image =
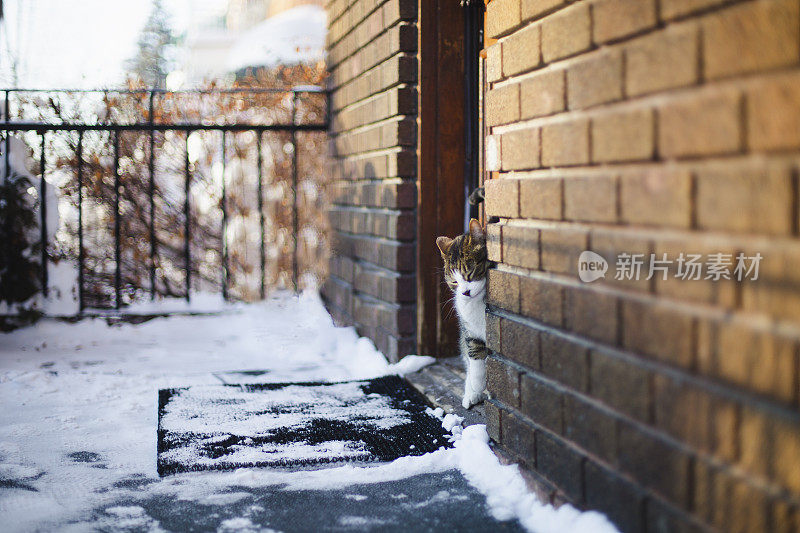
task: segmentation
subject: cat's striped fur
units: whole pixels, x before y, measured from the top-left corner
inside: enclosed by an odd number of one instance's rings
[[[460,325],[460,344],[461,354],[466,366],[467,376],[465,382],[465,390],[462,404],[466,409],[482,401],[485,384],[486,335],[485,306],[486,274],[489,264],[487,256],[485,232],[477,220],[471,219],[468,232],[453,239],[444,236],[438,237],[436,242],[444,262],[444,278],[454,295],[454,302]]]

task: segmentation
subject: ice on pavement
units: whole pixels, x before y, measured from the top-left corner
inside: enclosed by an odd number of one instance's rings
[[[374,466],[347,465],[310,471],[256,469],[182,474],[159,479],[156,472],[157,389],[220,383],[213,373],[234,370],[270,370],[261,381],[337,381],[411,372],[432,361],[426,357],[407,357],[394,366],[387,363],[368,339],[358,337],[353,328],[336,328],[315,293],[307,293],[297,297],[282,293],[256,305],[236,306],[215,316],[161,318],[138,325],[109,326],[102,319],[86,320],[73,324],[44,320],[37,325],[0,336],[0,401],[5,408],[0,413],[0,482],[0,515],[6,531],[138,527],[157,530],[159,526],[137,506],[119,506],[119,502],[163,494],[208,505],[226,505],[238,498],[236,488],[275,486],[287,490],[346,489],[349,485],[398,480],[420,474],[459,469],[474,487],[486,495],[491,514],[499,519],[517,518],[530,531],[615,531],[600,513],[582,513],[567,504],[557,509],[538,501],[527,489],[516,465],[501,465],[489,447],[484,425],[464,428],[454,448]],[[222,524],[227,530],[259,529],[242,518]],[[91,514],[96,509],[105,509],[101,518]]]

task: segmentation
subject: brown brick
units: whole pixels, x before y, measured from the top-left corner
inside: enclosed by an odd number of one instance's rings
[[[487,300],[489,304],[514,312],[519,312],[520,276],[496,269],[490,269],[488,272],[488,285]]]
[[[792,179],[788,168],[776,165],[767,166],[762,163],[752,165],[738,164],[700,170],[697,173],[697,224],[700,229],[729,231],[739,233],[748,232],[761,233],[773,235],[788,235],[792,230],[792,205],[795,200],[792,196]]]
[[[538,330],[529,327],[519,322],[504,318],[501,327],[501,344],[503,348],[502,352],[504,356],[526,367],[534,370],[540,368],[539,357],[540,351],[539,334]]]
[[[589,121],[585,119],[555,123],[547,125],[542,128],[542,165],[547,167],[556,166],[566,166],[587,164],[589,160]]]
[[[698,487],[702,490],[695,499],[699,504],[703,518],[716,529],[722,531],[767,531],[766,501],[763,493],[752,486],[740,476],[734,477],[730,470],[698,461],[695,470],[695,474],[699,482]]]
[[[539,229],[518,226],[506,225],[503,229],[503,257],[505,262],[509,264],[528,268],[539,269]]]
[[[741,147],[740,118],[740,95],[734,91],[713,91],[674,101],[659,110],[659,150],[662,156],[669,158],[730,153],[739,151]]]
[[[330,270],[331,274],[344,281],[352,284],[354,278],[355,264],[353,260],[347,257],[343,257],[333,256],[330,261]]]
[[[739,405],[731,400],[718,397],[712,397],[711,404],[711,439],[712,451],[715,456],[731,462],[736,460],[739,449],[739,430],[740,424]]]
[[[594,39],[598,44],[630,35],[654,26],[657,22],[656,15],[656,5],[655,0],[600,0],[593,5],[594,29]]]
[[[503,134],[501,142],[501,150],[502,156],[501,160],[503,170],[512,170],[531,169],[539,167],[540,163],[539,128],[527,128],[529,129],[517,130]]]
[[[652,159],[654,151],[653,114],[652,110],[644,109],[640,110],[628,111],[601,114],[592,120],[592,161],[597,162],[611,162],[645,160]]]
[[[622,52],[615,50],[602,50],[587,56],[567,69],[567,81],[568,103],[570,109],[581,109],[622,99]]]
[[[576,54],[588,49],[591,45],[591,25],[589,4],[581,3],[565,9],[545,19],[542,25],[542,53],[544,61],[548,63],[561,58]]]
[[[748,145],[750,149],[762,151],[779,150],[800,147],[800,141],[800,76],[793,75],[782,79],[766,81],[750,88],[746,93],[747,109],[747,122]]]
[[[587,451],[602,459],[611,463],[616,459],[616,420],[595,406],[571,394],[565,394],[564,399],[564,436],[574,442]]]
[[[398,20],[414,20],[417,15],[417,6],[407,0],[392,0],[383,6],[383,26],[386,27]]]
[[[505,178],[488,180],[485,183],[485,207],[487,216],[512,217],[519,217],[519,180]]]
[[[800,470],[797,466],[800,455],[800,422],[795,414],[791,419],[785,418],[776,418],[773,422],[774,453],[771,468],[774,473],[774,479],[782,486],[788,489],[795,495],[800,494]]]
[[[633,96],[691,85],[699,80],[698,63],[698,26],[694,24],[684,24],[679,26],[670,27],[637,40],[626,49],[626,84],[627,94]]]
[[[536,423],[556,433],[562,433],[562,394],[555,388],[535,376],[521,375],[521,410]]]
[[[538,431],[536,439],[536,461],[537,471],[551,481],[563,491],[567,497],[574,501],[582,498],[583,491],[581,458],[578,454],[568,447],[559,439],[554,438],[542,431]]]
[[[493,223],[486,226],[487,232],[487,253],[489,261],[502,262],[502,225]]]
[[[794,380],[796,363],[796,346],[793,342],[776,336],[772,333],[755,331],[738,323],[721,323],[718,327],[717,337],[718,341],[716,371],[719,376],[729,381],[775,398],[789,405],[794,400],[796,393]]]
[[[672,19],[689,14],[714,6],[729,2],[729,0],[660,0],[661,14],[662,18],[667,19]]]
[[[741,430],[742,440],[742,466],[751,472],[760,475],[766,475],[797,495],[800,491],[800,470],[796,469],[797,459],[800,455],[800,422],[795,415],[770,417],[767,412],[744,407]]]
[[[565,110],[565,70],[549,70],[522,81],[520,87],[521,118],[525,119],[548,115]]]
[[[756,252],[762,255],[759,267],[759,278],[754,282],[751,277],[740,284],[742,294],[742,308],[748,311],[756,311],[774,317],[785,319],[796,323],[800,314],[800,271],[796,267],[800,262],[800,248],[789,241],[775,242],[759,242],[757,250],[753,245],[744,250],[745,256],[755,256]]]
[[[639,428],[623,424],[620,428],[619,437],[619,459],[620,467],[634,477],[637,481],[661,494],[670,501],[678,505],[683,506],[688,504],[688,484],[690,461],[686,455],[659,438],[644,432]]]
[[[520,312],[526,316],[530,317],[549,325],[561,327],[562,322],[562,312],[563,290],[562,285],[538,278],[520,277]]]
[[[486,60],[486,67],[487,69],[486,78],[488,82],[492,83],[499,80],[503,77],[502,66],[502,46],[499,42],[486,48],[487,55]]]
[[[735,305],[735,289],[733,281],[721,279],[716,281],[703,279],[707,272],[703,265],[709,254],[721,253],[726,254],[734,254],[735,250],[727,243],[712,235],[698,234],[690,234],[685,236],[659,239],[655,242],[654,252],[659,259],[665,254],[675,262],[670,266],[669,275],[665,281],[661,276],[656,277],[655,293],[669,296],[681,300],[704,302],[719,305],[725,307],[731,307]],[[687,262],[697,255],[701,256],[696,262],[700,264],[701,269],[698,280],[688,272]],[[677,278],[680,259],[682,263],[683,273],[688,279]]]
[[[760,476],[766,477],[769,470],[769,464],[771,440],[773,437],[770,422],[764,412],[752,407],[745,405],[742,410],[741,425],[740,429],[741,435],[741,453],[740,462],[742,467],[750,473]]]
[[[513,28],[520,24],[520,0],[496,0],[487,5],[486,12],[486,29],[488,38],[496,38],[508,32]]]
[[[487,432],[492,440],[497,443],[501,443],[501,413],[499,408],[491,401],[486,401],[484,404],[484,408],[486,419]]]
[[[534,178],[520,180],[520,216],[524,218],[550,219],[559,220],[562,216],[562,180],[555,178]]]
[[[573,343],[559,336],[542,331],[540,335],[541,347],[541,373],[577,391],[586,391],[588,387],[588,350],[584,347]]]
[[[703,29],[704,71],[707,78],[712,79],[794,64],[800,59],[800,7],[795,0],[760,0],[731,7],[711,16],[704,20]]]
[[[636,231],[621,231],[598,228],[592,230],[590,237],[591,247],[590,249],[605,258],[609,264],[609,269],[604,278],[605,282],[642,291],[649,290],[650,282],[646,280],[649,264],[650,244],[647,233]],[[629,279],[625,277],[615,278],[619,273],[616,268],[619,256],[624,253],[633,256],[637,256],[637,263],[641,260],[642,264],[641,269],[642,275],[637,279]]]
[[[642,526],[643,496],[640,489],[621,477],[592,461],[587,461],[585,467],[585,483],[586,505],[590,508],[603,513],[622,531],[640,531]]]
[[[494,357],[490,357],[486,359],[487,389],[492,397],[507,405],[518,408],[520,395],[519,388],[519,373],[505,364],[500,360]]]
[[[598,222],[615,222],[617,218],[617,180],[615,176],[600,175],[588,177],[569,177],[564,180],[564,218],[568,220]]]
[[[584,230],[565,227],[557,229],[541,229],[541,259],[542,269],[549,272],[566,273],[576,274],[578,258],[581,252],[587,249],[587,234]]]
[[[502,318],[487,309],[486,324],[486,345],[489,350],[502,353],[501,334],[502,334],[501,327]]]
[[[691,223],[691,195],[692,191],[691,176],[688,171],[664,167],[653,167],[623,174],[620,178],[620,209],[621,219],[626,223],[688,228]]]
[[[511,451],[513,455],[531,468],[535,466],[535,433],[532,427],[514,415],[504,410],[500,412],[502,441],[504,447]]]
[[[771,518],[771,530],[777,533],[793,533],[800,530],[800,516],[797,509],[786,502],[781,500],[774,500],[772,503],[770,516]]]
[[[487,125],[491,126],[513,122],[519,119],[519,84],[513,84],[489,90],[486,95],[486,102],[487,108],[486,115]]]
[[[706,523],[710,521],[716,508],[715,501],[714,487],[715,470],[706,460],[696,460],[693,468],[694,488],[693,508],[697,516]]]
[[[644,422],[649,422],[650,403],[651,401],[649,373],[641,367],[598,349],[592,349],[590,356],[591,362],[590,366],[591,372],[590,379],[591,395],[604,403],[626,415]]]
[[[618,315],[617,310],[618,302],[616,298],[608,294],[598,292],[587,286],[571,287],[565,289],[564,315],[564,325],[565,329],[593,339],[608,343],[614,343],[617,339],[617,321]]]
[[[539,17],[544,14],[566,4],[568,0],[522,0],[522,19],[525,21]]]
[[[677,511],[675,507],[664,503],[656,499],[648,499],[645,504],[645,517],[646,531],[656,533],[702,533],[706,530],[695,521],[689,518],[687,514]]]
[[[623,302],[623,344],[625,348],[686,368],[692,367],[693,359],[693,319],[684,313],[679,312],[662,303],[652,302],[641,302],[632,300]]]
[[[506,76],[512,76],[528,70],[536,68],[540,63],[540,26],[530,26],[516,32],[507,38],[503,43],[503,74]]]
[[[767,512],[766,499],[762,489],[754,487],[751,483],[745,480],[728,476],[726,471],[720,470],[715,480],[719,485],[715,488],[718,496],[724,495],[725,500],[719,502],[721,509],[716,516],[715,525],[726,531],[738,530],[743,531],[766,531],[768,527],[767,522]]]
[[[654,379],[654,399],[655,425],[676,438],[701,451],[709,451],[711,447],[711,419],[712,413],[711,398],[707,392],[672,377],[657,374]]]

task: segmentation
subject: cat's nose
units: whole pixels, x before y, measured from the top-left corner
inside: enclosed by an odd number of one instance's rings
[[[469,297],[471,295],[471,291],[469,289],[463,292],[464,297],[465,296]]]

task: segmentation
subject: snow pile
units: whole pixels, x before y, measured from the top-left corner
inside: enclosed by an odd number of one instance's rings
[[[338,381],[403,372],[428,360],[415,358],[390,366],[369,341],[358,337],[353,328],[336,328],[316,295],[305,294],[299,298],[280,294],[265,302],[216,316],[164,318],[137,325],[108,326],[103,320],[85,320],[74,325],[50,321],[0,336],[0,404],[8,407],[0,412],[0,477],[7,488],[0,492],[0,509],[5,531],[25,530],[156,529],[159,525],[136,505],[122,504],[166,495],[206,505],[225,505],[241,497],[242,488],[259,487],[293,490],[345,489],[355,483],[375,483],[404,479],[419,474],[459,469],[472,485],[484,493],[495,518],[517,518],[530,531],[614,531],[605,518],[596,513],[581,513],[568,505],[557,509],[539,502],[528,490],[516,466],[501,466],[488,445],[485,427],[465,427],[453,448],[373,466],[347,465],[316,470],[243,469],[225,472],[197,472],[158,478],[156,471],[157,390],[165,388],[220,384],[214,373],[230,370],[270,370],[264,376],[274,382],[301,381]],[[242,517],[221,524],[230,530],[259,528]],[[461,422],[450,416],[448,422],[457,434]]]
[[[242,307],[239,303],[225,301],[221,293],[192,292],[189,302],[184,298],[177,298],[173,297],[151,300],[147,298],[135,302],[125,308],[125,313],[133,315],[146,315],[164,313],[186,312],[193,313],[203,313],[233,310]]]
[[[48,262],[50,295],[46,301],[40,292],[23,302],[8,303],[0,300],[0,314],[16,314],[32,309],[50,313],[73,312],[77,309],[76,298],[77,269],[66,260],[59,263]],[[39,163],[30,158],[28,145],[20,138],[12,136],[8,139],[9,147],[9,179],[26,179],[29,185],[24,194],[24,202],[32,208],[35,224],[28,232],[28,242],[34,245],[39,245],[41,240],[41,204],[40,200],[42,181],[40,175],[31,174],[32,169],[38,171]],[[51,247],[55,241],[60,225],[60,209],[65,209],[67,205],[60,205],[56,186],[51,182],[52,176],[45,180],[47,241]],[[33,257],[38,263],[40,251],[34,251],[36,246],[32,246],[23,253],[28,257]],[[4,159],[0,153],[0,182],[6,179]],[[0,141],[0,152],[5,148],[5,141]]]
[[[556,509],[551,505],[540,502],[534,494],[527,491],[526,485],[517,465],[502,465],[488,446],[489,438],[484,425],[475,425],[464,428],[461,438],[456,440],[454,453],[457,457],[457,466],[469,482],[487,497],[487,503],[493,516],[499,520],[508,520],[516,517],[526,529],[540,533],[585,532],[613,532],[617,530],[605,516],[597,512],[582,512],[570,505],[564,505]]]
[[[302,63],[314,63],[323,59],[326,30],[326,14],[321,6],[303,5],[282,12],[266,20],[243,34],[230,51],[228,61],[228,68],[234,72],[245,68],[282,65],[292,65]]]

